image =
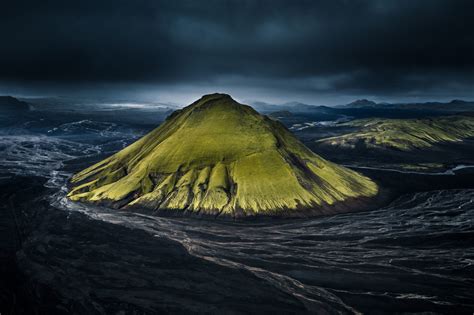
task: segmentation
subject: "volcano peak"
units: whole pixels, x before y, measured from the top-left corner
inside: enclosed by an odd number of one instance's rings
[[[228,95],[216,93],[207,95],[190,105],[174,113],[160,126],[123,150],[75,175],[71,181],[73,188],[68,196],[73,200],[103,204],[118,208],[137,208],[155,211],[180,211],[214,215],[219,214],[237,217],[253,215],[299,215],[310,212],[314,214],[330,213],[332,209],[347,209],[355,206],[353,202],[377,195],[377,185],[367,178],[353,171],[327,161],[312,152],[294,137],[283,125],[260,114],[249,106],[238,103]]]

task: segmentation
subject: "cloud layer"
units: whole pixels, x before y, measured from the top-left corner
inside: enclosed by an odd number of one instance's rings
[[[426,97],[472,96],[474,84],[474,2],[469,0],[445,1],[434,0],[404,1],[379,0],[287,1],[270,0],[266,1],[170,1],[142,0],[22,1],[11,1],[0,10],[0,34],[2,41],[0,52],[0,82],[31,85],[37,82],[68,85],[129,83],[162,86],[229,86],[242,89],[256,87],[267,93],[289,93],[307,95],[370,95],[384,97],[403,95]]]

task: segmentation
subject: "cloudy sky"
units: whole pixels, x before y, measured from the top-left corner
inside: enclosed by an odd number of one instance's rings
[[[369,98],[380,101],[417,100],[445,100],[455,98],[474,99],[474,1],[466,0],[392,0],[264,1],[228,0],[184,1],[131,0],[32,1],[15,0],[2,4],[0,12],[0,94],[29,95],[64,95],[108,97],[186,103],[203,94],[216,91],[227,92],[241,100],[260,100],[272,102],[300,101],[312,104],[341,104],[357,98]]]

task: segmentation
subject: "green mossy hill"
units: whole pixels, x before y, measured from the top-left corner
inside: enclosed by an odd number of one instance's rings
[[[378,193],[378,186],[369,179],[353,171],[326,161],[309,150],[290,133],[283,125],[260,114],[250,107],[238,103],[226,94],[212,94],[203,97],[191,105],[173,113],[163,124],[136,142],[110,157],[76,174],[71,180],[72,188],[68,196],[71,200],[95,203],[120,208],[178,211],[215,215],[219,214],[237,217],[257,215],[296,215],[307,210],[315,214],[329,213],[342,209],[346,211],[353,205]]]
[[[362,145],[368,148],[393,149],[404,151],[427,148],[442,142],[452,142],[461,141],[466,138],[474,137],[474,117],[462,116],[449,116],[427,119],[367,119],[355,120],[338,126],[342,126],[357,127],[357,131],[342,135],[318,140],[319,144],[339,147],[352,148]]]

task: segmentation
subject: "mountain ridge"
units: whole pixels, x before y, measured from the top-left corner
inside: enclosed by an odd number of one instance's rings
[[[469,101],[457,99],[444,102],[431,101],[423,102],[396,102],[392,103],[388,102],[377,102],[366,99],[359,99],[346,104],[332,106],[322,105],[312,105],[299,102],[289,102],[281,104],[272,104],[258,101],[250,103],[259,111],[264,112],[280,111],[285,110],[295,113],[302,112],[323,112],[344,113],[345,111],[356,110],[384,109],[399,110],[427,110],[451,112],[474,111],[474,101]]]
[[[316,142],[321,145],[343,148],[354,148],[362,146],[373,149],[395,149],[401,151],[411,151],[417,149],[429,148],[441,143],[458,142],[474,136],[474,119],[469,116],[464,116],[455,115],[451,116],[444,116],[432,118],[416,119],[392,119],[372,118],[355,120],[339,124],[339,126],[357,128],[359,129],[342,135],[320,139]]]
[[[26,102],[20,100],[14,97],[10,96],[0,96],[0,111],[10,111],[14,112],[27,111],[31,110],[31,106]]]

